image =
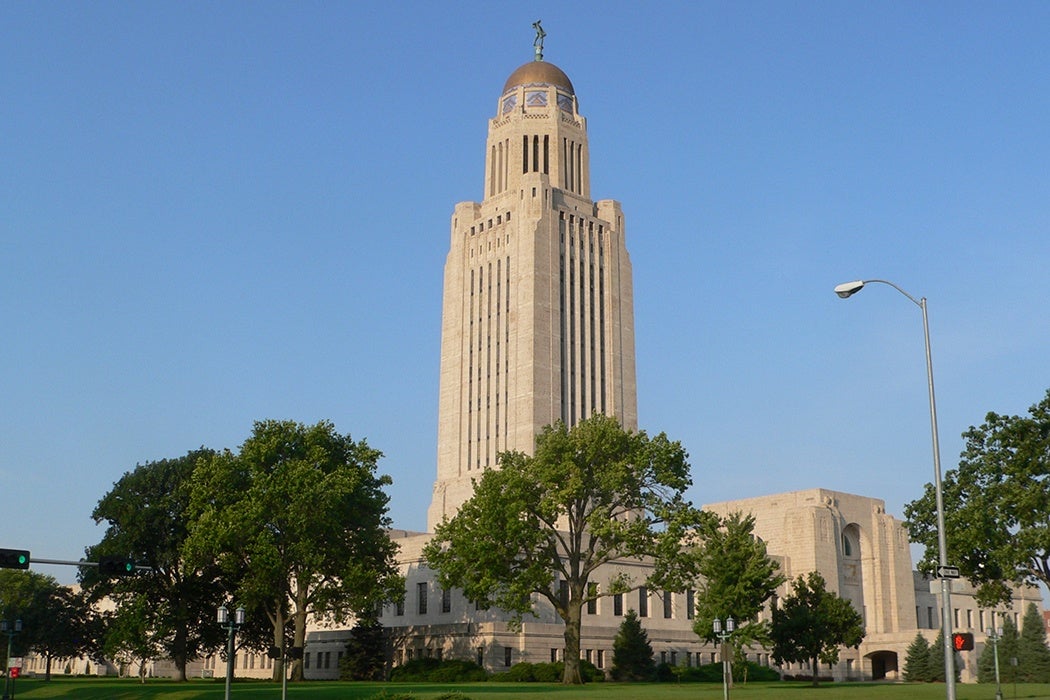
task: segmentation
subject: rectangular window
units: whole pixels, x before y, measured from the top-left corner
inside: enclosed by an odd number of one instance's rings
[[[639,590],[638,604],[639,608],[639,617],[648,617],[649,612],[648,605],[648,592],[646,587],[642,586]]]
[[[614,594],[614,600],[613,598],[614,606],[614,616],[623,616],[623,594]]]
[[[960,617],[959,612],[961,611],[957,608],[953,608],[953,623],[954,627],[958,628],[960,623],[959,622]]]
[[[604,650],[599,648],[596,652],[596,667],[600,669],[604,669]]]
[[[671,651],[670,654],[670,663],[673,667],[677,665],[677,652],[675,651]]]
[[[663,615],[666,620],[672,618],[673,606],[673,602],[672,593],[669,591],[664,591],[663,598]]]
[[[427,582],[421,582],[417,584],[417,613],[424,616],[427,612],[428,604],[427,597]]]
[[[404,600],[400,600],[396,602],[395,609],[395,614],[398,616],[403,616],[405,613],[405,607]]]
[[[598,587],[597,583],[589,582],[588,585],[588,599],[586,607],[587,613],[592,615],[597,614],[597,603]]]
[[[686,617],[690,620],[694,619],[695,609],[695,590],[691,589],[687,589],[686,594]]]
[[[927,607],[927,614],[928,622],[927,627],[930,629],[934,629],[938,627],[934,622],[934,607]]]
[[[509,647],[504,647],[504,667],[511,667],[512,655],[512,649]]]
[[[442,590],[442,601],[441,608],[443,613],[449,613],[451,610],[451,589],[446,588]]]
[[[550,648],[550,662],[555,664],[558,660],[557,648]]]
[[[569,585],[567,581],[561,580],[559,583],[559,599],[562,606],[567,608],[569,601]]]
[[[310,669],[310,659],[311,653],[307,652],[303,654],[303,665],[304,669]]]
[[[667,654],[666,650],[662,650],[660,653],[661,657],[661,664],[666,664],[667,662]]]

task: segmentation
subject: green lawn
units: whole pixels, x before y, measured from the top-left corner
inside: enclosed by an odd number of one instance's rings
[[[417,700],[435,700],[448,692],[458,692],[473,700],[540,700],[553,697],[566,700],[722,700],[722,687],[714,684],[634,684],[600,683],[577,687],[543,684],[475,683],[471,684],[311,682],[288,685],[288,698],[296,700],[367,700],[405,694]],[[164,681],[152,681],[144,685],[132,680],[94,679],[63,679],[47,683],[34,679],[21,679],[16,682],[15,698],[26,700],[50,698],[69,698],[75,700],[223,700],[224,688],[222,681],[193,681],[182,684]],[[791,682],[738,685],[729,693],[732,700],[938,700],[945,698],[944,685],[880,684],[827,684],[815,689],[808,684]],[[237,682],[232,687],[231,700],[278,700],[281,696],[280,685],[260,682]],[[1050,684],[1003,685],[1004,700],[1015,698],[1050,698]],[[994,700],[994,685],[959,684],[957,688],[957,700]]]

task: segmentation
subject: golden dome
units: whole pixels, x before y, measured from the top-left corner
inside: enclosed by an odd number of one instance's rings
[[[517,68],[508,78],[503,89],[504,94],[517,86],[533,84],[547,84],[562,88],[574,95],[574,89],[567,75],[559,68],[553,64],[542,60],[533,60]]]

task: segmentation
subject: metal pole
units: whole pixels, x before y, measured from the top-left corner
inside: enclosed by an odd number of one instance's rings
[[[941,567],[948,567],[946,536],[938,429],[933,373],[926,298],[922,297],[919,303],[922,312],[925,347],[934,467],[936,510],[938,537],[939,563]],[[956,689],[954,647],[952,641],[951,596],[951,580],[941,574],[942,605],[942,626],[946,691],[947,700],[956,700]]]
[[[892,287],[918,306],[922,313],[929,400],[934,468],[934,477],[939,558],[939,567],[938,576],[941,580],[942,626],[946,694],[947,700],[956,700],[956,693],[954,647],[952,640],[952,614],[950,597],[951,582],[945,575],[945,570],[948,566],[939,442],[930,340],[926,298],[917,299],[889,280],[874,279],[841,284],[834,289],[841,298],[848,298],[870,283],[881,283]]]
[[[234,662],[233,653],[234,655],[234,639],[235,627],[234,620],[231,616],[228,627],[227,664],[227,669],[225,683],[225,700],[230,700],[231,692],[231,687],[234,670],[233,666]]]

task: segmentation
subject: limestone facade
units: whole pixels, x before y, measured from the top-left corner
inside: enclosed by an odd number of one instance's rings
[[[632,275],[621,205],[614,200],[591,201],[587,133],[571,81],[554,64],[533,60],[511,74],[497,103],[497,115],[489,120],[486,152],[484,201],[457,203],[451,221],[451,242],[445,265],[439,391],[437,473],[427,524],[430,531],[472,495],[471,479],[496,466],[498,452],[509,450],[530,452],[542,427],[560,420],[569,425],[596,412],[617,416],[625,427],[637,427]]]

